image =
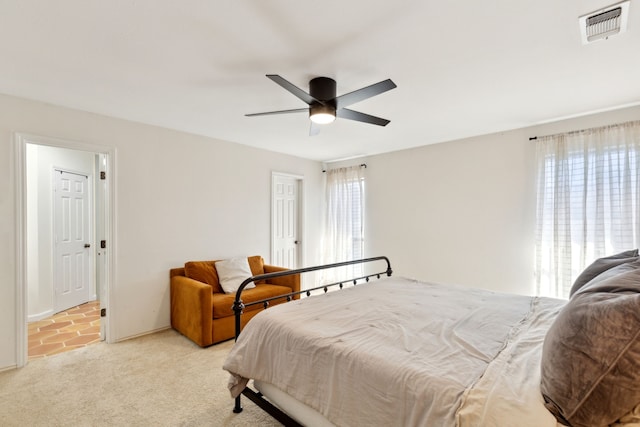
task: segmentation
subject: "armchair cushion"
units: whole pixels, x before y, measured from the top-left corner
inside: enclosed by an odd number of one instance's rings
[[[243,290],[242,295],[242,302],[246,304],[279,295],[286,295],[293,291],[290,287],[266,284],[262,284],[250,289]],[[235,298],[235,293],[228,293],[224,294],[213,294],[212,302],[213,318],[216,319],[230,316],[234,316],[233,306]],[[245,307],[244,312],[263,309],[262,303]],[[270,306],[286,302],[286,296],[269,302]]]
[[[219,279],[215,265],[215,261],[191,261],[186,263],[184,268],[186,277],[211,285],[213,293],[220,293],[224,292],[219,283]]]
[[[256,255],[258,256],[251,256],[247,258],[250,268],[252,275],[255,276],[260,275],[265,273],[264,264],[264,260],[262,256]],[[263,280],[254,283],[256,284],[262,284],[267,282]]]

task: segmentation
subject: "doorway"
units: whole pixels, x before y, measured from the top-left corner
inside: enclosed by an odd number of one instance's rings
[[[45,318],[62,310],[93,300],[99,300],[101,339],[111,343],[110,330],[111,319],[108,308],[112,290],[110,284],[113,268],[113,204],[114,196],[112,175],[114,153],[112,148],[83,143],[22,134],[15,134],[16,179],[17,281],[17,315],[22,321],[17,321],[17,365],[24,366],[28,358],[28,333],[27,322]]]

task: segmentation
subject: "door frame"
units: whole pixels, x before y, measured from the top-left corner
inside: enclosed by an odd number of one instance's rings
[[[27,239],[26,176],[27,172],[26,157],[26,148],[27,144],[41,145],[90,152],[103,155],[106,160],[105,169],[106,177],[105,181],[104,220],[104,234],[107,244],[104,252],[106,256],[104,268],[105,270],[102,295],[104,299],[100,305],[106,309],[107,316],[101,318],[101,325],[105,322],[105,333],[101,338],[111,344],[115,335],[114,320],[110,313],[114,312],[113,304],[115,293],[115,287],[113,282],[116,276],[116,220],[116,182],[115,171],[116,149],[112,147],[16,132],[14,136],[13,152],[14,178],[16,246],[15,250],[16,262],[16,359],[18,368],[26,365],[28,358],[28,340],[27,317],[28,312],[27,297]]]
[[[306,265],[305,254],[305,245],[306,239],[304,221],[305,216],[304,207],[304,176],[294,174],[272,171],[271,196],[271,216],[270,225],[271,231],[270,236],[271,240],[270,255],[270,259],[273,260],[275,252],[275,239],[274,237],[275,229],[273,225],[275,216],[274,211],[275,207],[276,185],[276,181],[278,177],[292,178],[297,180],[297,188],[298,192],[297,197],[297,227],[296,234],[301,244],[297,245],[297,251],[296,256],[298,267]]]

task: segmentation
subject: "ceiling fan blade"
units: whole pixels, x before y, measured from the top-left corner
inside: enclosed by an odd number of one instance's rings
[[[315,136],[319,134],[320,132],[320,125],[310,120],[310,127],[309,136]]]
[[[270,79],[294,95],[306,103],[310,105],[315,102],[316,103],[323,103],[306,92],[299,88],[280,76],[272,74],[273,75],[265,75]]]
[[[370,124],[373,124],[381,126],[386,126],[391,121],[370,115],[352,110],[344,108],[336,110],[336,115],[341,118],[358,121]]]
[[[292,113],[305,112],[309,112],[309,108],[300,108],[296,109],[284,110],[267,112],[257,113],[246,114],[245,116],[250,117],[257,116],[270,115],[283,114]]]
[[[337,97],[336,100],[336,108],[340,109],[374,96],[380,94],[397,87],[395,83],[390,79],[388,79],[377,83],[357,90]]]

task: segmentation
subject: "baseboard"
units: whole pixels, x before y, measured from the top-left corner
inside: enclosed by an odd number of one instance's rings
[[[0,372],[3,372],[16,369],[19,367],[15,364],[14,365],[10,365],[5,367],[1,367],[0,370]]]
[[[44,319],[45,318],[49,317],[56,313],[52,310],[46,310],[48,311],[27,316],[27,323],[32,322]]]
[[[138,334],[132,335],[117,339],[115,342],[120,342],[141,337],[152,334],[170,329],[171,329],[171,325],[167,326],[156,329]]]

